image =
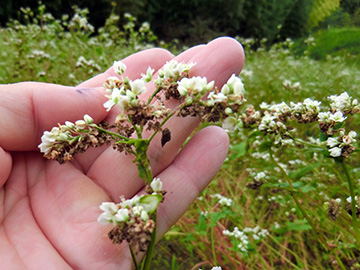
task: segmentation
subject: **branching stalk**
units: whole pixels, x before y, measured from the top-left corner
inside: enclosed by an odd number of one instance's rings
[[[352,221],[352,226],[354,230],[356,241],[358,246],[360,243],[360,234],[358,226],[358,222],[356,212],[357,214],[356,204],[354,187],[353,182],[346,165],[344,161],[344,158],[340,158],[340,163],[345,174],[348,184],[350,192],[351,200]]]
[[[311,219],[302,206],[297,197],[295,193],[295,190],[292,184],[292,182],[286,171],[280,165],[273,157],[273,153],[270,146],[270,156],[275,165],[277,166],[285,177],[286,180],[290,188],[289,191],[296,204],[309,224],[311,226],[316,238],[319,239],[322,243],[325,249],[328,250],[328,246],[326,242],[323,238],[317,231],[315,226]]]

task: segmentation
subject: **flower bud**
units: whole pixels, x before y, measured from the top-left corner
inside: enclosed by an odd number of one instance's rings
[[[86,114],[85,116],[84,114],[84,119],[87,124],[92,124],[94,121],[90,116]]]

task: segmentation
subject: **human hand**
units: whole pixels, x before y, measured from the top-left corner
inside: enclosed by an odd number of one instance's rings
[[[37,149],[43,130],[49,130],[58,123],[82,119],[84,114],[89,114],[96,122],[102,120],[113,121],[116,112],[107,113],[103,106],[105,100],[104,91],[101,86],[108,76],[116,75],[110,69],[104,73],[85,82],[76,87],[67,87],[58,85],[38,83],[23,83],[0,86],[0,98],[2,105],[0,109],[0,188],[0,221],[0,269],[120,269],[132,269],[132,260],[126,244],[113,245],[107,236],[108,228],[96,222],[100,211],[98,207],[104,201],[119,201],[120,194],[129,199],[142,190],[144,183],[138,176],[137,168],[132,162],[132,158],[119,153],[110,147],[91,148],[85,153],[76,155],[72,162],[61,165],[53,161],[45,160]],[[201,131],[190,140],[182,150],[178,152],[184,141],[198,124],[197,118],[170,118],[168,125],[172,135],[171,141],[162,149],[159,140],[153,141],[148,152],[153,175],[161,178],[167,191],[166,200],[159,207],[157,217],[157,236],[163,235],[185,211],[218,171],[226,155],[228,147],[228,136],[221,128],[210,127]],[[175,58],[179,62],[194,62],[198,63],[190,70],[190,76],[205,76],[221,87],[233,73],[239,74],[244,61],[243,51],[238,42],[228,38],[220,38],[208,44],[191,48]],[[168,52],[161,49],[152,49],[129,56],[123,61],[128,67],[124,75],[134,79],[145,73],[148,66],[157,69],[174,57]]]

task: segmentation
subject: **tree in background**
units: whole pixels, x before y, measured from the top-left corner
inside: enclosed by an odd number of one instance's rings
[[[123,13],[129,13],[138,18],[139,26],[141,22],[149,22],[154,33],[162,40],[170,42],[177,38],[182,44],[191,45],[202,43],[221,35],[251,37],[257,40],[266,39],[269,45],[280,40],[290,37],[300,37],[306,35],[315,27],[324,27],[324,24],[317,25],[332,13],[333,15],[332,21],[341,21],[340,25],[347,24],[360,25],[360,0],[260,0],[256,1],[248,0],[138,0],[87,0],[63,0],[50,0],[45,2],[47,10],[59,19],[64,14],[72,15],[72,6],[76,5],[82,8],[88,8],[90,12],[89,22],[97,28],[103,26],[106,18],[113,12],[120,16],[119,25],[123,25],[125,19]],[[0,7],[0,16],[2,26],[10,17],[15,18],[20,7],[26,7],[35,8],[38,4],[38,0],[6,0]]]

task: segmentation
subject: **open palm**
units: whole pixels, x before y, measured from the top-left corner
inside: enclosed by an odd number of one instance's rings
[[[124,155],[108,147],[89,149],[86,153],[78,154],[72,162],[61,165],[54,161],[45,160],[37,148],[42,132],[66,121],[75,121],[88,114],[96,121],[104,120],[112,121],[116,115],[112,112],[108,114],[103,107],[104,91],[101,87],[108,76],[113,76],[113,70],[108,71],[83,83],[76,87],[67,87],[58,85],[39,83],[23,83],[0,86],[0,188],[0,269],[132,269],[132,259],[125,243],[114,246],[106,236],[110,228],[101,225],[96,221],[100,212],[98,206],[104,201],[119,201],[120,194],[129,199],[142,190],[143,182],[138,176],[137,168],[132,162],[132,156]],[[161,178],[167,191],[165,202],[158,207],[158,235],[163,235],[186,210],[219,169],[227,153],[228,141],[226,133],[220,128],[210,127],[201,131],[179,152],[180,146],[198,124],[197,119],[189,118],[170,118],[167,127],[171,130],[172,140],[162,149],[159,140],[154,140],[149,149],[148,154],[154,176]],[[205,76],[221,87],[233,73],[240,73],[244,60],[243,51],[239,43],[229,38],[220,38],[206,45],[194,47],[176,57],[176,61],[197,62],[190,72],[190,76]],[[156,70],[174,57],[168,52],[161,49],[152,49],[132,55],[123,60],[128,67],[124,75],[132,79],[138,78],[150,66]]]

